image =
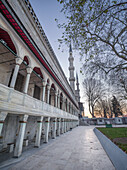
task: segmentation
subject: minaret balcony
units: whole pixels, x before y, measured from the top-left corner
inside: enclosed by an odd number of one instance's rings
[[[72,61],[73,63],[74,59],[71,55],[68,60],[71,62]]]
[[[73,77],[69,78],[69,81],[75,81],[75,79],[76,78]]]
[[[71,70],[73,70],[74,72],[75,68],[74,66],[70,66],[69,68],[69,72]]]

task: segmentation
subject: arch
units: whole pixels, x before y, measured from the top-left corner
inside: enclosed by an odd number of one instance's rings
[[[51,87],[55,92],[56,90],[56,85],[55,87],[54,83],[52,83]]]
[[[72,104],[72,116],[74,111],[73,109],[74,109],[73,105]]]
[[[48,77],[47,81],[47,85],[50,85],[50,79]]]
[[[42,73],[40,68],[38,67],[34,67],[33,72],[31,73],[28,90],[28,94],[35,98],[39,100],[41,100],[41,95],[42,87],[42,83],[44,79],[44,77]]]
[[[58,89],[58,96],[60,92]]]
[[[30,67],[31,67],[31,61],[29,56],[25,55],[23,61],[25,61],[25,64]]]
[[[55,96],[56,88],[53,82],[50,89],[50,91],[49,104],[53,106],[55,106]]]
[[[38,77],[42,78],[43,80],[44,78],[44,77],[42,73],[40,68],[38,67],[34,67],[33,71],[38,75]]]
[[[60,108],[60,101],[59,96],[60,98],[59,94],[60,96],[60,91],[58,89],[57,96],[58,96],[57,99],[57,107]]]
[[[6,29],[1,26],[0,27],[0,39],[2,39],[4,44],[4,41],[8,47],[16,54],[19,55],[19,49],[12,34],[11,32],[10,34],[10,31]]]
[[[70,113],[70,109],[71,105],[69,101],[69,108],[68,112]]]
[[[15,55],[12,53],[18,54],[17,53],[17,49],[13,42],[12,36],[10,35],[9,35],[8,31],[1,27],[0,28],[0,39],[2,43],[0,43],[1,54],[0,61],[1,62],[2,62],[0,66],[0,73],[1,71],[0,79],[0,83],[1,83],[7,86],[10,86],[13,75],[15,64]],[[7,45],[10,49],[10,50],[6,47]],[[13,53],[9,52],[12,51],[13,51]]]
[[[68,104],[67,97],[65,103],[67,104],[65,105],[66,111],[67,113],[67,106]]]

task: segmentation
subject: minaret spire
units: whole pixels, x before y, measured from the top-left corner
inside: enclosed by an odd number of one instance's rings
[[[78,77],[78,73],[76,71],[76,84],[77,88],[76,93],[77,101],[80,102],[80,93],[79,84]]]
[[[72,48],[70,43],[70,47],[69,52],[73,53],[72,52]]]
[[[74,69],[73,63],[74,59],[72,53],[72,48],[70,43],[69,54],[69,67],[70,75],[69,82],[70,80],[70,85],[72,89],[74,92],[75,94],[75,80],[74,73],[75,67]]]

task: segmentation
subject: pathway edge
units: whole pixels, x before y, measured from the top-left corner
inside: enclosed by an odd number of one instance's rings
[[[127,154],[125,153],[117,146],[109,139],[97,129],[95,127],[93,130],[100,142],[105,151],[113,164],[116,169],[117,170],[127,170]]]

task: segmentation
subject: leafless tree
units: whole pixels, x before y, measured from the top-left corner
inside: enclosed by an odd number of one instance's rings
[[[101,82],[102,81],[97,80],[93,78],[88,78],[84,80],[83,85],[85,92],[85,94],[87,97],[89,107],[89,111],[92,116],[93,118],[94,116],[94,109],[95,105],[99,99],[103,97],[105,93],[105,90]]]

